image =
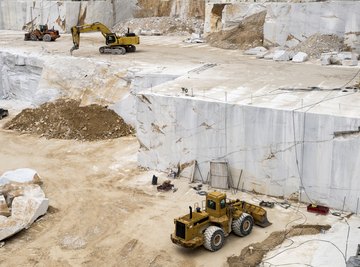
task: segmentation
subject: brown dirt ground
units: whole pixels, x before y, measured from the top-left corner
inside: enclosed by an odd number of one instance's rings
[[[264,241],[257,243],[253,243],[242,249],[240,256],[236,256],[228,257],[227,261],[230,267],[254,267],[258,266],[261,262],[265,254],[270,251],[284,242],[286,238],[303,235],[312,235],[319,234],[323,230],[327,230],[332,227],[329,225],[294,225],[290,230],[278,231],[272,232]],[[253,247],[253,251],[250,255],[250,251],[249,247]]]
[[[46,103],[35,109],[25,109],[4,126],[6,129],[19,131],[23,133],[31,133],[49,138],[66,139],[73,139],[85,141],[103,140],[117,138],[131,134],[133,130],[130,126],[125,123],[124,120],[113,111],[99,105],[94,104],[87,106],[80,106],[80,101],[60,99],[54,102]]]
[[[252,47],[261,46],[263,45],[263,26],[265,21],[266,11],[264,11],[259,13],[252,15],[243,20],[236,28],[229,30],[212,33],[207,36],[207,42],[213,46],[225,49],[247,49]]]

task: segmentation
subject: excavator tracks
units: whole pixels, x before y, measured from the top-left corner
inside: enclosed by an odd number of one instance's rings
[[[107,54],[122,55],[128,52],[134,52],[136,51],[136,47],[132,45],[128,45],[130,46],[103,46],[99,48],[99,52],[102,54]]]

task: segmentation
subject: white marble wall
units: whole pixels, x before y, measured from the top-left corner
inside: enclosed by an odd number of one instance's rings
[[[11,99],[24,101],[29,102],[36,102],[35,98],[40,97],[37,93],[38,87],[40,80],[42,72],[43,66],[43,61],[35,57],[29,57],[24,55],[18,54],[14,54],[6,52],[0,52],[0,99]]]
[[[337,1],[334,2],[300,3],[272,3],[267,6],[267,14],[264,29],[264,38],[267,42],[280,45],[284,45],[289,35],[293,36],[297,39],[301,41],[316,33],[331,34],[335,34],[339,36],[343,36],[347,39],[349,39],[347,35],[354,33],[358,33],[356,42],[360,41],[360,1]],[[350,45],[356,45],[353,40]]]
[[[21,30],[24,25],[34,20],[35,25],[43,24],[47,24],[51,27],[53,27],[61,32],[69,32],[71,27],[77,24],[79,16],[86,10],[85,23],[91,23],[99,21],[110,27],[111,27],[116,23],[131,17],[133,17],[133,12],[136,8],[136,0],[121,0],[112,2],[111,0],[97,1],[40,1],[0,0],[0,29]]]
[[[244,170],[240,188],[278,196],[287,196],[298,193],[303,184],[312,201],[338,208],[342,208],[343,199],[346,195],[346,209],[354,211],[356,207],[356,201],[360,194],[360,153],[357,149],[360,145],[360,134],[334,138],[333,131],[353,130],[360,126],[360,118],[345,118],[307,113],[304,120],[304,113],[247,106],[200,100],[192,98],[173,97],[147,93],[138,96],[137,135],[141,146],[138,159],[140,165],[154,169],[165,170],[194,160],[198,161],[202,176],[206,179],[209,169],[209,160],[226,160],[230,165],[234,184],[237,185],[240,169]],[[307,200],[306,194],[302,192],[302,199]],[[198,174],[195,179],[201,179]]]
[[[211,11],[215,3],[217,4],[226,4],[222,15],[222,23],[223,29],[227,29],[238,24],[241,21],[248,16],[266,9],[267,14],[264,26],[264,39],[267,44],[279,45],[283,46],[290,35],[301,41],[316,33],[327,34],[335,34],[345,38],[345,42],[355,50],[360,51],[360,1],[341,1],[319,2],[297,3],[276,2],[254,3],[241,3],[234,1],[230,4],[224,3],[227,1],[209,1],[206,6],[206,15],[204,32],[207,33],[211,32]]]

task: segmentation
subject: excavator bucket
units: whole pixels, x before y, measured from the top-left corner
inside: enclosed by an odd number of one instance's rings
[[[242,211],[247,213],[251,215],[253,217],[254,221],[255,224],[259,226],[264,228],[269,226],[273,223],[269,222],[269,221],[267,217],[267,213],[265,209],[259,206],[242,201],[241,205],[242,209]]]

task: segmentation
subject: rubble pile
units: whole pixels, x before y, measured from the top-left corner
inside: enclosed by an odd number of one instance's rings
[[[299,52],[303,52],[309,55],[310,58],[319,59],[322,53],[329,52],[336,52],[343,51],[347,49],[344,43],[344,39],[335,35],[329,35],[316,33],[297,45],[288,49],[290,51],[295,53]]]
[[[230,30],[222,31],[209,34],[206,39],[208,43],[209,43],[213,46],[225,49],[247,49],[252,47],[261,46],[263,45],[263,28],[265,20],[266,11],[262,11],[246,18],[236,27]]]
[[[202,33],[204,26],[204,20],[200,19],[193,18],[189,18],[185,20],[179,18],[169,17],[148,17],[146,18],[134,18],[127,21],[116,24],[113,28],[114,31],[123,34],[127,32],[127,29],[139,35],[187,35],[190,33]]]
[[[47,138],[70,139],[74,139],[84,141],[90,141],[119,138],[133,133],[133,129],[125,123],[123,119],[112,110],[106,108],[95,104],[87,106],[80,106],[80,102],[75,100],[62,100],[46,103],[35,109],[25,109],[13,119],[5,124],[5,129],[15,130],[24,133],[33,133]]]
[[[49,205],[49,201],[46,197],[40,186],[42,183],[40,178],[34,170],[30,169],[18,169],[18,170],[6,172],[0,178],[0,241],[1,241],[17,233],[23,229],[27,229],[35,220],[46,213]]]

